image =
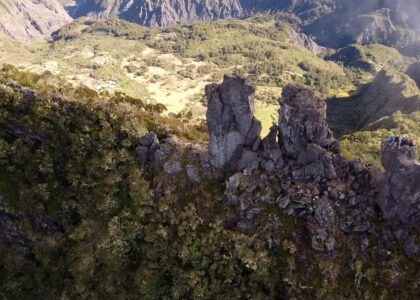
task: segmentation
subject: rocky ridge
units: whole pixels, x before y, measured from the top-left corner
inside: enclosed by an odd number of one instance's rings
[[[419,223],[420,218],[413,210],[420,205],[418,182],[420,175],[419,165],[415,161],[415,148],[392,150],[390,155],[386,146],[383,150],[385,174],[375,167],[367,167],[360,161],[345,161],[340,154],[339,145],[326,125],[326,103],[310,91],[290,86],[284,89],[281,105],[279,125],[273,125],[269,134],[262,140],[258,138],[258,122],[253,116],[253,88],[244,78],[227,76],[221,85],[209,85],[206,89],[209,104],[208,121],[210,139],[207,152],[206,146],[185,142],[174,137],[167,138],[162,141],[158,150],[148,150],[154,153],[153,173],[162,171],[168,176],[180,176],[184,173],[190,184],[196,185],[206,180],[225,178],[226,171],[236,172],[227,179],[223,199],[225,205],[236,208],[236,215],[225,219],[225,227],[246,232],[259,226],[266,207],[278,207],[287,214],[306,219],[306,227],[310,231],[312,247],[317,251],[334,251],[344,239],[343,234],[357,233],[366,235],[360,241],[363,247],[369,247],[369,235],[374,234],[377,229],[375,224],[380,217],[377,207],[382,208],[382,215],[398,228],[401,221],[409,227]],[[159,183],[157,194],[163,193],[162,187]],[[140,160],[144,163],[144,154],[139,154]]]
[[[85,0],[80,3],[73,12],[73,17],[78,17],[87,15],[94,18],[105,19],[111,17],[119,17],[146,26],[165,26],[188,22],[200,21],[231,18],[241,18],[251,16],[256,10],[275,10],[289,8],[289,3],[268,3],[264,1],[234,0],[208,1],[192,1],[184,0],[180,1],[168,0],[153,1],[149,0],[125,1],[105,0]]]
[[[150,186],[151,202],[169,201],[162,209],[170,211],[189,195],[197,199],[195,222],[207,225],[205,214],[217,215],[217,210],[223,211],[215,221],[221,223],[225,230],[252,237],[266,249],[280,258],[288,252],[285,280],[297,281],[316,278],[311,284],[321,296],[314,298],[323,298],[331,283],[341,290],[344,277],[352,282],[345,282],[351,287],[343,293],[359,294],[362,289],[359,281],[377,271],[378,281],[399,266],[394,264],[397,258],[411,267],[404,268],[415,276],[420,257],[419,235],[416,226],[416,215],[406,214],[419,202],[416,187],[406,183],[419,174],[415,151],[411,148],[393,149],[384,143],[383,161],[386,172],[365,165],[360,161],[346,161],[341,158],[340,152],[325,122],[325,103],[309,91],[290,86],[284,90],[280,122],[274,125],[266,138],[256,140],[252,148],[239,146],[238,156],[233,156],[220,168],[210,154],[211,143],[218,143],[222,153],[224,147],[229,148],[228,141],[211,140],[210,144],[184,140],[168,133],[150,133],[138,138],[136,150],[139,164]],[[239,133],[239,128],[254,121],[252,114],[246,114],[246,122],[231,117],[239,106],[246,111],[252,111],[252,86],[243,78],[227,77],[222,85],[212,85],[207,88],[210,103],[214,99],[234,100],[222,102],[223,111],[229,112],[220,127],[209,125],[210,134],[224,135],[221,129]],[[61,226],[53,220],[36,215],[18,214],[11,209],[3,206],[0,199],[0,241],[6,245],[12,241],[15,248],[31,247],[34,242],[24,235],[18,224],[27,220],[49,234],[61,235]],[[21,97],[15,99],[22,102],[21,114],[29,111],[36,101],[36,91],[9,83],[9,88],[17,91]],[[27,132],[18,128],[6,128],[12,136],[42,142],[44,138],[36,134],[36,130]],[[309,292],[297,284],[287,284],[287,295],[305,299]],[[252,158],[243,165],[239,164],[247,151]],[[392,285],[397,285],[404,276],[396,278],[392,272]],[[397,184],[391,189],[398,192],[398,197],[388,193],[390,184]],[[65,103],[65,99],[55,94],[52,100]],[[325,166],[325,160],[329,168],[312,168],[313,163]],[[419,286],[410,279],[410,292]],[[361,272],[362,265],[369,268],[366,274]],[[325,284],[318,282],[319,276],[326,280]],[[330,177],[329,167],[334,170],[335,175]],[[176,239],[190,238],[184,235]],[[298,159],[303,156],[312,159]],[[400,251],[405,253],[402,258]]]
[[[315,250],[333,251],[338,238],[335,233],[347,234],[353,232],[375,233],[374,223],[379,219],[378,206],[382,211],[382,216],[397,227],[401,224],[413,229],[420,224],[420,166],[417,160],[417,148],[405,146],[397,149],[385,141],[382,146],[382,159],[385,173],[375,167],[366,166],[359,160],[347,161],[341,156],[339,146],[326,123],[326,102],[318,97],[311,91],[291,86],[285,88],[281,99],[280,122],[272,127],[268,135],[264,139],[259,138],[261,128],[259,121],[253,116],[254,88],[246,79],[235,76],[226,76],[221,84],[207,85],[209,144],[188,142],[170,134],[158,136],[152,132],[140,138],[136,152],[145,177],[154,182],[154,193],[157,198],[166,191],[163,183],[168,177],[177,180],[186,179],[189,184],[199,186],[205,181],[226,179],[223,197],[224,204],[237,208],[237,216],[225,220],[227,227],[245,231],[251,230],[264,209],[260,205],[276,206],[289,215],[306,218],[312,235],[312,243]],[[22,95],[22,104],[26,107],[32,106],[37,96],[36,91],[14,84],[8,84]],[[17,136],[29,134],[9,128]],[[55,95],[55,101],[62,101],[60,95]],[[35,139],[43,140],[35,135]]]

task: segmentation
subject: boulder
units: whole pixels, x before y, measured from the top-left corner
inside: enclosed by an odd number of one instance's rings
[[[254,101],[255,89],[246,79],[236,76],[225,76],[222,84],[212,84],[205,87],[208,103],[207,120],[209,132],[209,151],[211,163],[215,168],[225,170],[230,168],[241,158],[244,148],[252,149],[255,143],[258,142],[261,130],[261,124],[254,116]]]
[[[416,160],[418,156],[416,147],[403,146],[398,149],[392,146],[385,140],[382,144],[382,163],[385,169],[385,173],[377,203],[380,207],[385,218],[391,220],[400,221],[404,223],[410,223],[414,225],[420,225],[420,165]]]
[[[186,168],[187,176],[190,182],[196,184],[201,182],[201,177],[197,169],[192,165],[187,165]]]
[[[148,147],[149,147],[153,145],[159,145],[159,141],[157,135],[153,132],[151,132],[146,135],[140,138],[140,141],[143,146]]]
[[[8,83],[7,86],[15,90],[15,91],[19,91],[21,95],[21,103],[24,108],[27,109],[31,108],[35,103],[38,96],[38,92],[34,90],[16,83],[11,82],[13,83]]]
[[[259,168],[259,160],[258,153],[251,150],[245,149],[242,153],[242,155],[238,163],[238,169],[241,170],[248,169],[252,171]]]
[[[149,150],[148,148],[143,146],[140,146],[136,148],[136,153],[137,151],[138,156],[141,166],[145,166],[149,161]]]
[[[165,173],[169,175],[173,175],[181,173],[183,170],[182,164],[177,160],[173,160],[175,161],[169,161],[164,163],[163,168]]]
[[[157,151],[161,151],[159,150],[160,146],[160,143],[157,136],[154,132],[151,132],[146,135],[142,137],[140,137],[140,142],[142,145],[137,147],[136,150],[141,166],[144,167],[149,163],[155,161],[155,155]]]

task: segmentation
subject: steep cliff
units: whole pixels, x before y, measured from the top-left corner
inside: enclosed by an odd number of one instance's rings
[[[173,25],[184,22],[203,20],[210,20],[230,17],[239,18],[250,14],[243,9],[239,0],[206,1],[196,1],[184,0],[180,1],[168,0],[153,1],[147,0],[128,1],[126,0],[121,1],[113,0],[96,0],[92,1],[88,0],[82,2],[73,12],[73,17],[78,17],[86,15],[94,18],[105,19],[111,17],[119,17],[142,25],[153,26],[162,26]]]
[[[30,40],[34,40],[49,36],[52,32],[57,30],[66,24],[71,22],[72,18],[67,13],[61,5],[55,0],[41,0],[37,1],[33,0],[2,0],[0,4],[0,34],[15,39],[25,41]]]

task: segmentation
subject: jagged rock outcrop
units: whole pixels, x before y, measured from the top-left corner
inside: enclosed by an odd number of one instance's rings
[[[292,44],[306,49],[316,55],[321,55],[325,50],[326,49],[320,46],[311,38],[307,35],[301,32],[298,32],[292,29],[291,29],[289,33],[290,35],[289,39]]]
[[[327,105],[323,100],[315,95],[311,90],[301,89],[290,85],[283,89],[283,96],[280,101],[281,109],[280,113],[281,117],[279,127],[281,132],[282,142],[285,154],[296,159],[300,153],[305,150],[309,144],[317,144],[322,147],[325,148],[333,143],[334,139],[331,132],[328,128],[326,120],[326,111]]]
[[[281,99],[280,122],[278,126],[274,125],[267,136],[260,140],[260,125],[253,115],[254,88],[245,79],[234,76],[226,76],[222,84],[208,85],[206,91],[209,103],[207,114],[210,138],[207,151],[201,144],[187,143],[173,136],[167,137],[160,142],[154,132],[142,137],[137,151],[144,171],[157,174],[185,180],[194,185],[201,184],[202,180],[223,179],[227,170],[238,171],[227,180],[223,200],[225,204],[237,208],[238,216],[226,219],[226,227],[248,231],[261,214],[260,202],[270,206],[278,206],[286,214],[305,218],[313,249],[319,252],[330,252],[335,250],[343,234],[358,233],[371,234],[374,230],[375,206],[379,205],[385,218],[420,225],[420,166],[416,161],[417,155],[416,148],[406,146],[396,149],[383,142],[383,162],[385,174],[375,167],[366,167],[361,160],[345,161],[340,154],[339,144],[333,137],[326,123],[326,103],[311,91],[291,86],[285,88]],[[369,239],[365,238],[360,242],[363,249],[369,248]],[[407,242],[408,254],[417,251]],[[156,195],[163,193],[162,186],[157,186]]]
[[[207,121],[209,132],[209,149],[210,159],[213,166],[218,169],[226,169],[233,166],[233,164],[241,158],[245,149],[252,150],[258,141],[261,131],[261,124],[254,116],[254,102],[255,88],[245,79],[235,76],[225,76],[222,84],[218,85],[214,84],[206,86],[206,94],[208,101]]]
[[[281,135],[281,141],[283,153],[296,161],[292,174],[295,179],[306,179],[323,178],[332,179],[337,176],[333,165],[334,155],[330,150],[338,151],[338,144],[333,137],[327,125],[326,118],[326,111],[327,107],[325,101],[316,96],[312,91],[298,88],[293,86],[287,86],[283,91],[283,96],[280,101],[281,107],[281,112],[279,128]]]
[[[326,103],[321,99],[315,96],[313,92],[291,86],[286,87],[283,92],[283,97],[280,102],[282,107],[279,126],[273,126],[267,136],[261,141],[259,137],[261,130],[261,123],[253,116],[254,110],[254,97],[255,89],[243,78],[227,75],[221,85],[210,85],[205,88],[208,101],[207,119],[209,131],[209,150],[210,160],[215,169],[226,170],[246,170],[250,172],[260,167],[268,172],[282,170],[290,174],[296,179],[305,180],[320,179],[332,179],[338,177],[334,164],[340,161],[339,146],[328,127],[326,121]],[[280,131],[281,143],[277,139]],[[289,160],[286,166],[285,159]]]
[[[0,34],[18,40],[24,41],[40,39],[46,37],[66,24],[70,23],[72,19],[61,5],[55,0],[39,0],[35,1],[31,0],[2,0],[0,4]]]
[[[385,169],[385,174],[380,195],[377,201],[382,210],[384,217],[391,220],[398,220],[405,223],[411,223],[420,227],[420,164],[416,161],[418,156],[416,147],[404,146],[398,149],[385,141],[382,145],[382,162]]]

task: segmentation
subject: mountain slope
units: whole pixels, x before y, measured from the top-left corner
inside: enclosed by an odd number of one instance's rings
[[[387,68],[378,73],[374,81],[368,84],[360,90],[358,94],[347,99],[334,99],[329,101],[328,114],[331,127],[334,129],[335,134],[340,135],[357,130],[360,130],[383,117],[388,117],[398,112],[409,114],[420,110],[420,92],[415,82],[410,77],[391,68]]]
[[[14,39],[26,41],[27,40],[35,40],[47,36],[72,20],[61,5],[55,0],[2,0],[0,4],[0,34]]]
[[[321,16],[305,28],[306,32],[314,35],[321,44],[331,47],[343,47],[347,45],[355,43],[364,45],[374,43],[381,43],[385,45],[401,47],[410,44],[414,40],[418,39],[418,35],[420,26],[417,21],[419,12],[414,1],[381,1],[377,0],[367,1],[358,0],[352,1],[336,0],[330,13]]]
[[[336,47],[343,47],[352,43],[364,44],[377,43],[405,48],[410,45],[419,38],[420,25],[417,17],[419,13],[415,0],[403,1],[372,0],[368,1],[322,0],[307,0],[303,1],[291,0],[284,1],[264,0],[251,1],[247,0],[214,0],[210,1],[172,0],[161,0],[157,1],[145,0],[82,0],[72,13],[74,17],[88,16],[97,19],[106,19],[112,17],[117,17],[146,26],[165,26],[197,21],[231,18],[245,18],[257,13],[280,13],[279,17],[294,18],[296,25],[301,27],[304,32],[313,35],[323,46]]]
[[[326,96],[345,94],[355,89],[347,70],[340,65],[333,62],[327,62],[307,50],[318,53],[322,49],[289,26],[270,17],[256,17],[246,20],[227,20],[215,22],[202,22],[188,26],[182,26],[159,28],[146,28],[121,20],[93,21],[81,18],[54,33],[53,41],[18,47],[13,43],[3,43],[4,48],[0,63],[14,64],[26,70],[41,73],[47,70],[64,78],[75,84],[81,83],[97,90],[107,89],[111,92],[120,91],[134,97],[163,104],[167,107],[169,113],[193,113],[191,121],[204,116],[205,109],[203,95],[204,86],[210,82],[220,80],[223,74],[240,73],[249,77],[257,87],[257,115],[263,123],[265,132],[270,128],[277,115],[278,103],[282,88],[289,83],[310,87]]]

